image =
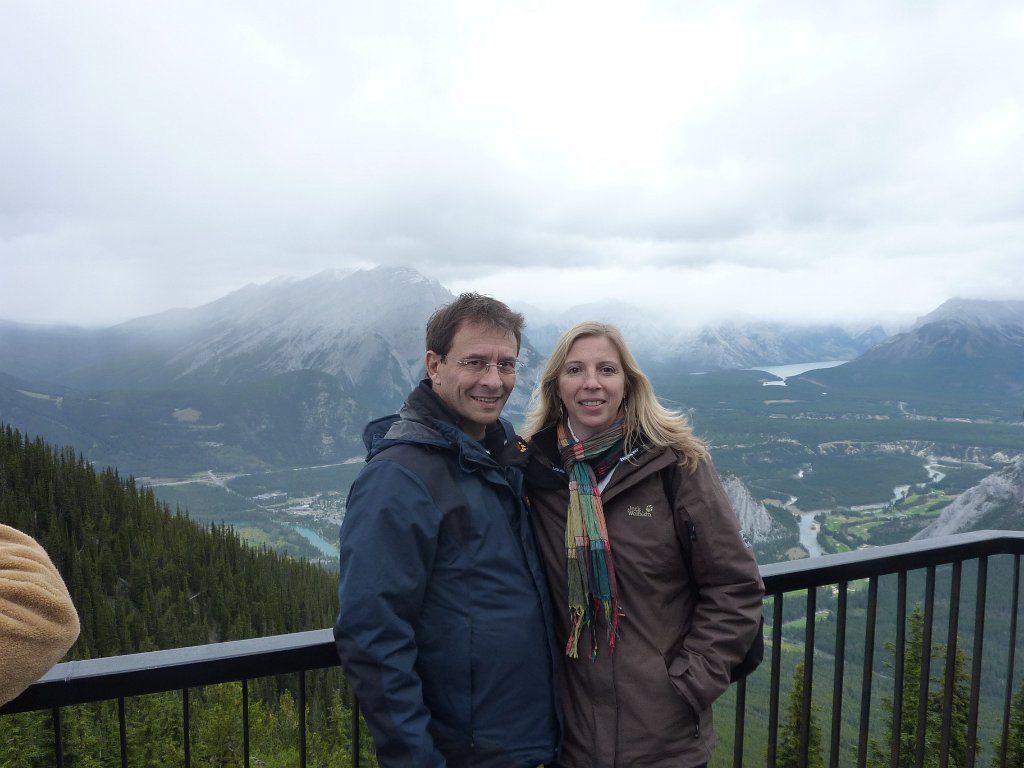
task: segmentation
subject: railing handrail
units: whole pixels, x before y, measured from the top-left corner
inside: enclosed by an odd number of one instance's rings
[[[17,698],[0,708],[0,715],[113,699],[334,666],[338,664],[331,628],[303,632],[110,657],[60,663]],[[765,565],[760,569],[768,595],[900,572],[998,554],[1024,554],[1024,532],[987,530],[939,537]]]
[[[796,590],[915,570],[932,566],[1000,554],[1024,554],[1024,531],[983,530],[910,541],[791,561],[774,563],[761,566],[760,570],[768,596]]]
[[[228,681],[234,681],[338,665],[332,630],[328,628],[280,635],[100,658],[59,663],[17,698],[0,708],[0,715],[196,687]],[[251,673],[254,668],[259,668],[258,676]]]

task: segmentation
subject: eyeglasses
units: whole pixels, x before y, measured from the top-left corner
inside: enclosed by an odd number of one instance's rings
[[[468,372],[475,375],[483,375],[487,372],[489,368],[494,367],[500,376],[515,376],[517,372],[524,364],[516,360],[503,360],[493,363],[477,358],[471,358],[469,359],[456,359],[452,361],[461,366]],[[446,357],[442,356],[442,361],[446,361]]]

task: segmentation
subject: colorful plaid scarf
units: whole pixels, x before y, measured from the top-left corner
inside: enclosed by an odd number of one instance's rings
[[[620,418],[605,430],[584,441],[575,439],[564,420],[557,425],[557,444],[569,481],[569,500],[566,529],[566,546],[568,565],[568,598],[571,626],[565,655],[577,659],[580,635],[583,628],[589,626],[591,633],[592,659],[597,656],[593,610],[603,608],[608,629],[609,654],[614,652],[618,623],[618,598],[613,559],[597,482],[613,469],[622,455],[625,441],[625,423]]]

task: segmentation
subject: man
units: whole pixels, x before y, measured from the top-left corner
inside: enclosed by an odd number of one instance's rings
[[[555,661],[547,591],[523,501],[521,468],[526,447],[499,415],[515,384],[523,318],[499,301],[475,294],[465,294],[433,314],[426,328],[426,377],[410,395],[399,414],[370,424],[364,433],[369,458],[351,490],[340,535],[340,610],[334,632],[338,654],[358,698],[384,768],[457,766],[532,767],[555,759],[560,733],[554,678]]]

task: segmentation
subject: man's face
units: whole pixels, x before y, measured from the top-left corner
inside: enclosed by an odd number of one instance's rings
[[[496,366],[490,365],[481,373],[475,373],[459,361],[481,360],[487,363],[497,363],[501,361],[515,361],[518,351],[515,335],[485,324],[465,322],[456,331],[450,350],[443,358],[438,352],[428,351],[426,357],[427,374],[432,383],[433,390],[458,415],[460,428],[475,440],[483,438],[487,425],[496,421],[515,384],[516,376],[499,374]]]

